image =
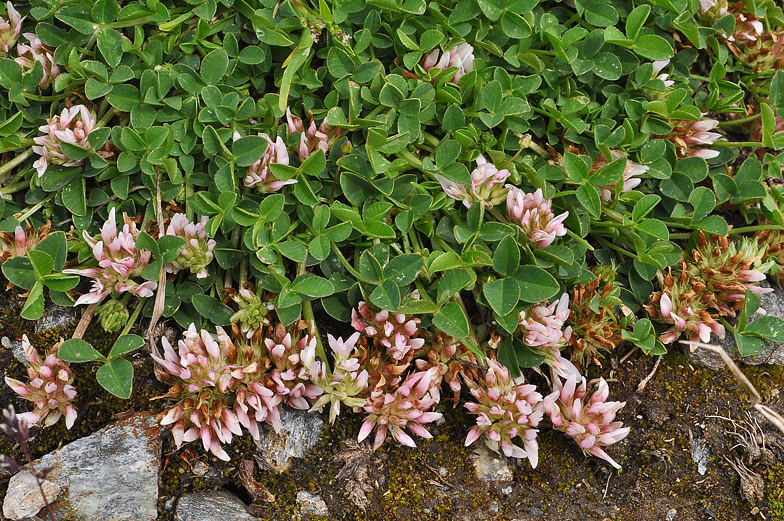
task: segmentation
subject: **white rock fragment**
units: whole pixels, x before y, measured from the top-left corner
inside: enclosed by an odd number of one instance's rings
[[[17,520],[32,517],[45,507],[45,502],[39,490],[36,478],[28,470],[21,470],[10,479],[6,499],[3,504],[3,515],[10,520]],[[50,504],[55,501],[61,490],[60,486],[48,480],[43,480],[42,487],[47,500]]]

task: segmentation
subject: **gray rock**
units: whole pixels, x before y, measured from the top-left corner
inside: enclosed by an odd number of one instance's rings
[[[513,473],[504,457],[490,450],[485,444],[479,442],[471,455],[471,459],[477,476],[481,481],[488,482],[508,482],[512,481]]]
[[[327,506],[323,499],[319,496],[310,493],[306,491],[300,491],[297,493],[296,500],[302,516],[309,516],[313,515],[318,516],[327,516],[329,513]]]
[[[13,476],[10,480],[6,497],[12,497],[12,501],[5,501],[3,505],[3,515],[10,520],[24,519],[33,516],[46,506],[40,491],[35,477],[28,470],[22,470]],[[62,487],[49,480],[43,480],[42,487],[47,500],[51,504],[56,500]]]
[[[711,338],[711,343],[724,348],[734,360],[740,360],[745,363],[751,365],[769,364],[784,365],[784,344],[778,344],[764,340],[765,350],[753,357],[741,357],[733,335],[728,333],[724,339]],[[682,344],[684,353],[691,364],[715,370],[722,370],[725,366],[720,356],[706,349],[696,348],[692,353],[688,347]],[[784,318],[784,290],[776,288],[774,292],[760,295],[760,307],[765,310],[768,316]],[[757,319],[761,315],[757,314],[752,317],[748,317],[747,323]],[[764,281],[758,285],[764,287],[770,287],[768,283]]]
[[[677,510],[675,509],[669,509],[666,515],[665,521],[673,521],[675,518],[677,514]]]
[[[284,472],[289,466],[291,457],[304,458],[307,452],[318,443],[324,422],[318,415],[284,406],[281,410],[281,419],[282,427],[280,433],[276,433],[270,428],[261,429],[259,440],[255,441],[257,448],[256,458],[259,464],[277,472]]]
[[[707,466],[711,456],[711,451],[707,444],[701,440],[694,437],[691,442],[691,455],[693,460],[698,466],[698,473],[703,476],[707,471]]]
[[[55,483],[65,491],[54,505],[57,518],[78,521],[146,521],[157,519],[158,475],[160,460],[160,439],[158,427],[152,415],[145,413],[137,413],[129,418],[107,426],[88,437],[80,439],[46,455],[35,463],[36,467],[50,467],[49,480]],[[10,490],[4,501],[4,507],[18,502],[18,493],[12,494]]]
[[[194,492],[181,496],[177,505],[175,517],[175,521],[253,521],[257,519],[246,511],[245,504],[236,496],[224,490],[208,492]]]
[[[49,330],[57,328],[64,328],[72,325],[76,325],[77,318],[81,311],[71,307],[66,307],[49,303],[42,317],[36,322],[35,333],[40,334]]]

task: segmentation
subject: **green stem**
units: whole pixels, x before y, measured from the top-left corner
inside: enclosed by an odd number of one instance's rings
[[[0,191],[5,195],[9,195],[28,188],[30,184],[30,180],[22,180],[17,183],[9,185],[0,189]]]
[[[142,297],[134,310],[127,323],[121,332],[119,336],[121,337],[127,334],[140,315],[145,304],[147,299]]]
[[[31,148],[26,150],[4,165],[0,166],[0,184],[2,184],[7,178],[11,170],[25,161],[33,155],[33,150]]]
[[[365,277],[358,271],[353,267],[342,253],[334,242],[330,241],[333,250],[336,254],[338,258],[349,273],[353,276],[359,281],[363,282],[367,284],[378,284],[378,282],[371,281]]]
[[[422,162],[415,156],[411,153],[406,150],[403,150],[397,153],[398,157],[404,160],[414,167],[421,170],[423,166]]]
[[[469,340],[473,345],[474,349],[470,349],[473,351],[479,356],[486,358],[486,356],[481,348],[480,342],[479,342],[474,329],[470,322],[468,323],[469,335]],[[452,300],[458,304],[467,320],[469,315],[468,316],[467,310],[459,292],[458,292],[453,295]]]
[[[709,82],[711,81],[710,78],[703,76],[694,74],[690,74],[690,78],[692,79],[696,79],[702,81]]]
[[[730,230],[729,235],[737,235],[754,232],[768,230],[784,230],[784,226],[767,224],[765,225],[760,225],[750,226],[738,228],[734,228]]]
[[[741,119],[724,121],[719,123],[719,128],[726,128],[745,124],[756,120],[761,118],[762,114],[760,113]]]
[[[637,255],[627,250],[622,248],[603,238],[595,235],[594,239],[605,247],[615,250],[633,259],[638,260]]]
[[[55,197],[55,193],[51,193],[46,197],[38,203],[32,207],[28,209],[17,219],[19,222],[23,222],[31,216],[42,207],[49,201]]]
[[[50,101],[56,101],[67,98],[72,95],[71,89],[78,86],[83,84],[79,82],[70,84],[65,87],[62,94],[44,96],[33,94],[23,91],[25,98],[35,101],[39,101],[43,102]]]
[[[310,300],[303,300],[302,303],[303,316],[306,322],[310,323],[310,334],[316,338],[316,354],[323,361],[326,371],[327,378],[331,378],[332,373],[325,349],[318,331],[313,310],[312,305]],[[305,275],[307,258],[306,260],[298,264],[297,271],[297,276]]]
[[[96,123],[95,128],[100,128],[105,126],[117,113],[115,109],[111,108],[101,117],[101,119]]]
[[[589,251],[594,251],[594,247],[583,238],[576,234],[572,231],[568,229],[567,230],[567,235],[579,243],[586,247]]]
[[[752,147],[761,148],[765,146],[762,142],[731,142],[717,141],[710,146],[713,148],[729,148]]]

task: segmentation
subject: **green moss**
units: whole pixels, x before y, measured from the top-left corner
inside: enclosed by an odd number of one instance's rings
[[[771,521],[784,521],[784,463],[780,462],[769,468],[766,485],[766,498],[769,504]]]

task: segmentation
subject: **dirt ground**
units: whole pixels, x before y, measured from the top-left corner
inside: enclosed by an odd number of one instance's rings
[[[605,360],[603,369],[591,368],[589,378],[605,377],[611,385],[611,399],[627,402],[617,418],[632,427],[630,436],[607,450],[623,467],[619,472],[601,460],[585,457],[572,441],[546,427],[539,432],[540,462],[535,470],[526,461],[509,463],[514,472],[512,481],[487,484],[477,479],[471,462],[473,447],[463,447],[466,434],[474,420],[459,406],[455,409],[448,400],[439,406],[446,420],[432,429],[434,440],[417,439],[418,449],[386,444],[376,452],[353,442],[359,429],[361,418],[341,416],[335,426],[325,426],[320,444],[303,460],[295,460],[285,475],[261,470],[253,463],[253,444],[247,436],[236,440],[228,450],[233,462],[228,465],[206,454],[195,444],[174,453],[170,439],[164,442],[158,519],[171,520],[176,499],[186,491],[224,487],[240,496],[253,514],[267,520],[296,519],[296,493],[303,490],[319,495],[328,505],[331,520],[406,520],[630,521],[773,520],[784,521],[784,437],[756,415],[748,416],[749,399],[729,373],[691,367],[679,351],[667,354],[642,392],[636,390],[653,368],[655,360],[637,351],[622,361],[630,347],[625,345]],[[90,364],[74,364],[80,416],[71,432],[61,423],[38,433],[30,445],[35,458],[110,423],[112,415],[131,409],[158,412],[161,403],[148,401],[167,389],[155,380],[149,358],[142,352],[130,357],[135,366],[134,395],[126,402],[107,395],[96,383]],[[0,336],[19,339],[25,332],[40,351],[62,337],[67,338],[74,325],[35,336],[33,325],[17,318],[23,300],[14,293],[0,300]],[[779,411],[784,410],[784,369],[776,366],[742,368],[770,406]],[[25,378],[25,370],[6,347],[0,347],[0,367],[7,376]],[[86,339],[98,348],[111,346],[97,324],[91,325]],[[28,410],[4,384],[0,388],[0,405],[14,404],[18,411]],[[6,438],[0,439],[0,452],[20,459],[19,450]],[[10,477],[0,476],[0,501]],[[237,469],[242,461],[247,461],[244,474]]]

